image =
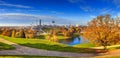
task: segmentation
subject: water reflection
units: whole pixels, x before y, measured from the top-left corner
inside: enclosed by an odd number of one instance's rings
[[[65,39],[59,40],[59,44],[60,43],[66,44],[72,46],[78,44],[85,43],[86,41],[87,40],[83,40],[82,37],[74,37],[76,38]]]

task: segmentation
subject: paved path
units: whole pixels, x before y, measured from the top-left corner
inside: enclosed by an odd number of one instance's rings
[[[28,47],[19,45],[15,43],[8,41],[4,39],[0,38],[0,42],[2,42],[13,46],[17,48],[14,50],[6,50],[0,51],[0,55],[32,55],[45,56],[54,56],[67,57],[79,58],[80,57],[88,57],[97,56],[97,54],[89,53],[75,53],[65,52],[51,51],[39,49],[33,48]]]
[[[120,56],[120,49],[109,51],[107,53],[105,53],[100,56],[97,56],[93,58],[110,58],[113,57],[113,58],[117,58],[115,56]],[[117,57],[118,58],[118,57]],[[120,57],[119,58],[120,58]]]
[[[113,50],[106,53],[107,54],[103,56],[110,56],[108,57],[113,56],[120,56],[120,49],[116,49],[118,50]]]

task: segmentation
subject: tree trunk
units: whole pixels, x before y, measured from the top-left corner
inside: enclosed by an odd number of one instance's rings
[[[103,46],[104,48],[105,51],[107,48],[107,46]]]

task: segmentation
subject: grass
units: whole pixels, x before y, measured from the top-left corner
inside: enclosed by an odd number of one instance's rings
[[[40,35],[35,38],[37,39],[45,39],[45,35]]]
[[[114,46],[116,47],[112,46],[114,47],[108,47],[108,50],[111,50],[120,49],[120,44],[119,46]]]
[[[60,40],[61,39],[69,39],[69,37],[65,37],[62,35],[58,35],[58,39]]]
[[[20,45],[31,47],[40,49],[51,50],[57,51],[68,52],[82,53],[92,53],[96,52],[95,49],[84,48],[80,48],[74,47],[69,46],[55,42],[51,42],[43,39],[32,39],[18,38],[13,38],[5,36],[0,36],[1,37],[9,41],[14,42]]]
[[[85,48],[95,47],[95,44],[91,43],[82,43],[84,44],[79,44],[74,46],[74,47],[78,47]]]
[[[45,35],[40,35],[34,38],[38,39],[45,39]],[[62,35],[58,35],[58,39],[67,39],[69,37],[65,37]]]
[[[66,37],[61,34],[58,35],[58,39],[68,39],[76,37],[79,37],[80,35],[76,33],[75,34],[74,33],[72,37]]]
[[[29,56],[19,55],[21,56],[15,55],[2,55],[4,56],[0,56],[0,58],[64,58],[66,57],[62,57],[52,56]]]
[[[12,46],[4,43],[0,42],[0,50],[9,50],[14,49],[16,48]]]

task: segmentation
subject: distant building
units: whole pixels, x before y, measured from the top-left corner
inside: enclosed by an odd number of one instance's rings
[[[77,27],[79,27],[79,24],[74,25]]]
[[[41,18],[39,21],[39,27],[43,26],[41,24]]]

